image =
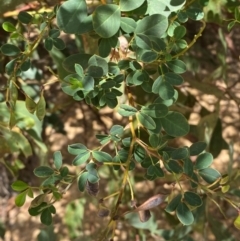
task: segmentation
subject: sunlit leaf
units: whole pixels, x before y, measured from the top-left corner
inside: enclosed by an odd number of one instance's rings
[[[30,186],[28,184],[20,180],[16,180],[18,181],[13,182],[11,186],[13,190],[18,191],[22,191],[28,188]]]
[[[101,5],[96,8],[93,14],[93,27],[97,34],[103,38],[109,38],[116,34],[120,27],[120,10],[118,6],[114,4],[108,4],[106,5]]]

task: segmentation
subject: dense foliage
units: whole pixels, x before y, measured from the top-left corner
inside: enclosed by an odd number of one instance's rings
[[[238,174],[222,176],[212,165],[215,154],[211,153],[213,142],[198,141],[189,146],[172,147],[173,140],[188,135],[190,128],[187,119],[177,106],[180,88],[184,81],[182,74],[187,72],[186,55],[201,36],[205,28],[204,9],[208,4],[208,0],[191,1],[179,0],[130,0],[103,1],[93,8],[89,8],[85,0],[68,0],[56,6],[52,12],[32,14],[25,11],[19,12],[16,25],[6,20],[2,25],[3,29],[10,34],[8,42],[1,45],[1,51],[4,56],[10,57],[4,71],[8,77],[3,89],[5,96],[0,104],[1,116],[0,154],[20,152],[26,157],[31,156],[35,145],[42,152],[46,152],[47,147],[41,140],[42,124],[47,112],[45,95],[46,87],[53,82],[44,83],[33,95],[21,80],[32,66],[32,56],[42,43],[51,56],[54,49],[61,51],[66,48],[61,33],[86,36],[95,40],[97,50],[93,53],[80,52],[70,55],[57,65],[58,72],[48,69],[56,77],[63,92],[77,101],[84,101],[98,110],[107,107],[122,116],[124,124],[114,124],[107,133],[100,133],[95,135],[100,145],[91,149],[82,143],[69,143],[68,152],[73,155],[72,165],[77,167],[75,174],[70,172],[68,167],[64,165],[61,151],[56,151],[53,155],[53,166],[45,164],[34,169],[35,176],[44,179],[40,186],[33,187],[25,182],[18,180],[12,184],[12,189],[19,192],[15,200],[16,205],[20,207],[24,204],[27,196],[33,199],[28,210],[31,216],[39,215],[42,223],[46,225],[52,224],[54,214],[59,211],[53,205],[62,199],[73,183],[77,182],[79,191],[94,196],[98,195],[102,179],[115,180],[117,189],[98,200],[98,215],[103,218],[109,217],[105,228],[99,235],[98,240],[113,240],[118,222],[125,220],[130,226],[149,230],[152,234],[161,236],[167,240],[193,240],[189,233],[193,230],[186,227],[206,220],[205,211],[209,201],[214,202],[223,213],[222,208],[218,203],[220,197],[236,209],[235,227],[240,228],[238,201],[231,193],[230,181],[238,180]],[[138,206],[138,193],[134,192],[135,177],[138,172],[142,173],[140,180],[155,181],[159,179],[172,181],[173,187],[171,193],[156,193]],[[166,217],[175,215],[181,225],[169,232],[158,229],[151,217],[150,210],[160,205]],[[234,17],[229,21],[228,30],[240,22],[240,13],[236,3],[227,9]],[[188,22],[199,21],[198,28],[191,39],[188,33]],[[25,34],[33,28],[38,28],[38,35],[32,40]],[[140,226],[146,222],[151,222],[152,225]],[[129,210],[123,212],[122,205]],[[21,100],[20,94],[26,100]],[[135,214],[140,215],[138,220]],[[223,142],[221,136],[219,142]]]

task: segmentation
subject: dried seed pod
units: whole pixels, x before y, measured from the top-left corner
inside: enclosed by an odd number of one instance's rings
[[[96,196],[98,194],[99,190],[99,182],[93,183],[92,183],[88,181],[87,181],[86,185],[86,189],[89,194],[89,195]]]
[[[138,213],[140,221],[142,222],[146,222],[150,219],[151,215],[150,211],[148,210],[142,210],[144,211],[139,211]]]
[[[135,211],[139,211],[148,210],[153,208],[159,205],[163,202],[164,202],[165,199],[163,195],[159,194],[156,195],[150,198],[141,205],[136,208]]]
[[[102,217],[107,217],[108,216],[110,212],[106,207],[102,206],[100,206],[100,208],[98,212],[98,216],[104,218]]]

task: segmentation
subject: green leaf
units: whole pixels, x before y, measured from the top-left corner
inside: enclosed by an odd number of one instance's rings
[[[32,114],[35,112],[36,108],[36,104],[31,98],[26,95],[25,104],[28,111]]]
[[[83,88],[85,91],[89,91],[94,90],[94,78],[91,76],[85,76],[82,81],[83,87]]]
[[[52,224],[52,215],[49,209],[50,208],[47,208],[43,210],[40,217],[41,223],[42,223],[48,226]]]
[[[32,188],[29,188],[27,194],[31,199],[32,197],[33,199],[34,195]]]
[[[62,155],[60,151],[55,151],[53,154],[53,158],[54,164],[57,170],[59,170],[61,168],[62,164]]]
[[[40,214],[42,212],[43,208],[47,206],[48,204],[45,202],[43,202],[43,198],[46,196],[44,195],[40,196],[38,196],[33,200],[29,209],[28,210],[29,214],[32,216],[36,216]],[[34,201],[36,200],[37,199],[36,203],[39,205],[36,206],[32,206]]]
[[[221,177],[221,175],[217,170],[210,168],[204,168],[206,169],[199,170],[198,174],[199,172],[199,174],[203,179],[204,180],[208,183],[211,184],[213,183]]]
[[[42,166],[35,168],[33,172],[34,172],[35,176],[40,177],[46,177],[51,176],[54,172],[55,171],[51,168],[47,166]]]
[[[73,155],[77,155],[83,153],[84,153],[88,150],[86,146],[80,143],[76,143],[74,144],[68,145],[68,152]]]
[[[153,165],[150,165],[147,169],[147,175],[151,176],[155,175],[155,169]]]
[[[186,72],[186,66],[184,62],[180,60],[176,59],[168,62],[167,61],[167,65],[174,73],[178,74],[181,74],[185,72]]]
[[[200,206],[202,205],[202,201],[201,197],[198,194],[191,192],[188,191],[184,193],[184,201],[191,206],[196,207]]]
[[[205,153],[201,154],[197,157],[195,165],[195,169],[199,170],[204,169],[208,167],[212,164],[213,160],[213,157],[211,153]]]
[[[123,116],[131,116],[135,115],[138,111],[137,109],[131,106],[124,104],[122,104],[118,107],[121,109],[118,109],[118,113]]]
[[[6,64],[5,69],[5,70],[8,75],[12,74],[14,70],[17,63],[18,58],[14,58],[16,59],[13,59]]]
[[[75,70],[75,64],[78,64],[82,66],[83,70],[85,70],[88,66],[88,62],[92,55],[88,54],[75,54],[71,55],[64,60],[63,59],[62,66],[65,67],[63,68],[69,72],[73,73],[77,72]]]
[[[99,162],[111,162],[112,160],[111,154],[110,156],[108,153],[101,151],[93,151],[92,154],[94,159],[95,159]]]
[[[93,27],[96,32],[100,37],[105,38],[109,38],[116,34],[120,27],[120,20],[121,14],[120,10],[118,6],[114,4],[109,4],[105,5],[101,5],[96,8],[93,14]]]
[[[61,50],[65,49],[66,46],[64,41],[60,38],[54,38],[53,41],[53,46],[58,49]]]
[[[206,149],[207,145],[205,142],[195,142],[197,143],[193,143],[190,147],[189,149],[190,155],[191,156],[193,156],[198,155]]]
[[[190,158],[186,158],[185,160],[184,158],[184,163],[183,167],[184,173],[188,175],[190,177],[192,177],[193,173],[193,164]]]
[[[31,15],[28,13],[23,11],[19,13],[18,16],[18,20],[24,24],[29,24],[32,20],[33,19],[32,15]]]
[[[114,48],[115,48],[118,42],[118,38],[115,36],[114,36],[110,38],[105,38],[101,39],[98,47],[99,49],[99,54],[100,56],[105,58],[108,57],[113,47]]]
[[[146,128],[150,130],[155,129],[156,127],[156,125],[153,119],[149,116],[145,114],[140,112],[138,115],[138,119],[141,124]]]
[[[22,181],[18,180],[14,182],[13,182],[11,186],[13,190],[18,191],[23,191],[28,188],[29,188],[29,185],[26,183]]]
[[[87,180],[88,174],[88,172],[85,172],[79,177],[78,182],[78,189],[82,192],[84,192]]]
[[[176,196],[170,201],[165,209],[165,211],[170,213],[176,210],[176,209],[181,201],[182,196],[183,195],[179,194]]]
[[[183,168],[182,167],[178,162],[174,160],[170,160],[167,164],[167,165],[170,170],[171,171],[177,174],[179,174],[183,172]]]
[[[77,74],[82,78],[84,77],[84,71],[81,65],[77,64],[75,64],[74,67]]]
[[[62,86],[61,86],[63,91],[67,94],[71,96],[74,96],[75,93],[80,90],[83,90],[83,79],[77,74],[70,74],[65,77],[63,83],[62,81]]]
[[[84,152],[77,155],[74,159],[72,163],[75,167],[76,166],[80,165],[84,163],[88,160],[90,156],[90,152],[88,150]]]
[[[59,29],[51,29],[49,32],[49,36],[52,38],[56,38],[60,36],[60,33]]]
[[[178,14],[178,18],[179,22],[184,23],[188,21],[188,16],[186,12],[184,11],[180,11]]]
[[[4,55],[12,57],[13,56],[19,55],[21,51],[17,46],[10,44],[5,44],[1,46],[1,51]]]
[[[240,230],[240,215],[238,215],[238,216],[234,221],[234,223],[233,223],[235,227],[239,230]]]
[[[200,8],[190,7],[191,8],[187,8],[186,12],[189,18],[193,19],[194,20],[198,21],[204,18],[204,13]]]
[[[45,187],[49,187],[55,185],[57,181],[58,183],[62,178],[62,177],[58,175],[59,176],[50,176],[42,182],[41,186]]]
[[[160,142],[160,139],[159,134],[151,134],[149,137],[149,141],[150,145],[154,148],[157,148]]]
[[[126,33],[130,33],[134,32],[135,29],[137,25],[135,21],[134,20],[134,19],[126,17],[121,17],[121,21],[120,26],[122,30]]]
[[[174,85],[181,85],[184,81],[182,77],[181,76],[171,72],[167,73],[165,73],[163,77],[164,77],[164,78],[169,84]]]
[[[89,66],[88,71],[88,75],[94,78],[101,78],[103,75],[103,69],[101,67],[97,66]]]
[[[176,212],[176,214],[178,218],[183,225],[190,225],[194,222],[194,218],[192,213],[189,209],[187,205],[184,203],[180,202],[177,207]]]
[[[153,36],[161,38],[164,34],[166,31],[168,27],[168,21],[166,17],[160,14],[152,14],[154,15],[144,17],[143,19],[138,21],[137,26],[135,30],[135,34],[143,34],[147,36]]]
[[[140,163],[144,160],[146,156],[146,152],[144,148],[139,145],[137,145],[134,151],[134,154],[133,155],[135,160]]]
[[[73,0],[69,0],[69,1],[64,2],[60,7],[57,12],[57,23],[58,27],[66,33],[82,34],[83,33],[89,32],[93,30],[92,21],[92,15],[88,16],[88,14],[87,5],[85,0],[81,0],[77,1]]]
[[[120,0],[119,2],[120,10],[124,12],[126,12],[134,10],[138,8],[143,4],[145,0],[132,1],[126,0]]]
[[[101,144],[103,145],[110,141],[111,137],[109,135],[105,135],[97,134],[96,137]]]
[[[66,177],[68,175],[69,171],[68,167],[65,166],[61,168],[60,173],[60,174],[62,177]]]
[[[188,149],[186,148],[179,148],[175,150],[171,153],[171,158],[176,160],[183,159],[187,157],[188,157]]]
[[[187,121],[185,117],[180,113],[171,111],[164,117],[160,119],[162,124],[162,126],[167,133],[168,134],[175,137],[182,136],[186,135],[189,131],[189,126]]]
[[[47,51],[51,51],[53,47],[53,39],[49,37],[47,37],[44,42],[44,46]]]
[[[20,67],[22,71],[27,71],[31,66],[31,62],[29,58],[23,63],[22,63],[21,67]]]
[[[88,171],[88,175],[87,178],[90,183],[97,183],[99,180],[100,179],[96,169],[91,169]]]
[[[184,26],[180,25],[181,26],[177,26],[174,30],[174,38],[176,39],[180,39],[184,37],[186,33],[186,28]]]
[[[89,57],[88,64],[90,66],[97,66],[102,68],[103,70],[103,75],[107,75],[108,71],[108,65],[107,61],[103,58],[99,56],[95,55],[93,55],[93,57],[92,55],[90,59]]]
[[[152,44],[148,36],[141,34],[137,34],[135,37],[135,41],[137,46],[140,48],[147,50],[152,50]]]
[[[36,115],[41,122],[44,118],[46,113],[46,102],[42,92],[39,100],[37,104],[36,105]]]
[[[191,178],[194,180],[192,181],[191,182],[191,187],[193,188],[197,188],[198,186],[198,184],[199,180],[197,175],[195,175],[197,174],[193,172]]]
[[[27,191],[29,190],[27,190],[21,193],[16,196],[15,201],[16,206],[20,207],[23,206],[26,200]]]
[[[154,168],[154,174],[158,177],[164,177],[164,173],[162,169],[159,165],[155,165]]]
[[[2,24],[2,28],[7,32],[12,32],[16,31],[16,29],[14,25],[10,22],[5,22]]]
[[[158,57],[158,53],[151,51],[144,51],[144,53],[140,56],[140,60],[146,63],[150,63],[155,61]]]
[[[175,12],[177,13],[182,7],[185,3],[185,0],[163,0],[165,1],[159,0],[147,0],[148,4],[148,11],[149,15],[150,15],[154,14],[159,13],[167,17],[172,13]]]
[[[234,26],[236,22],[235,20],[230,22],[229,22],[227,26],[228,31],[232,31],[231,30]]]
[[[119,125],[113,125],[110,130],[110,134],[113,135],[122,135],[124,131],[124,130],[123,126]]]
[[[160,104],[151,104],[153,105],[144,106],[142,107],[141,112],[154,118],[161,118],[167,115],[168,111],[168,109],[166,105]]]

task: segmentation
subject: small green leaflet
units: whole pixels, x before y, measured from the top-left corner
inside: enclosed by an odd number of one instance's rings
[[[121,104],[119,109],[118,112],[120,115],[124,116],[128,117],[126,116],[131,116],[135,115],[138,111],[137,109],[129,105],[123,104]]]
[[[138,115],[138,119],[141,124],[146,128],[150,130],[155,129],[156,127],[156,125],[153,119],[149,116],[145,114],[140,112]]]
[[[112,161],[112,157],[107,153],[102,151],[93,151],[92,154],[93,158],[100,162],[110,162]]]

